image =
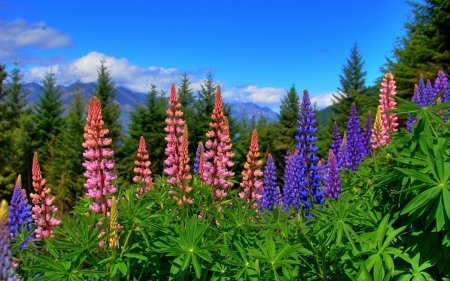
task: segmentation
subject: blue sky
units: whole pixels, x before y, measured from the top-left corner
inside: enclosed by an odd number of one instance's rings
[[[403,26],[409,12],[409,6],[401,0],[357,1],[352,0],[336,1],[267,1],[263,0],[219,1],[194,0],[190,1],[127,1],[65,1],[43,0],[27,1],[17,0],[0,2],[0,62],[9,63],[16,58],[20,61],[27,81],[39,81],[50,68],[55,72],[60,84],[95,81],[96,71],[100,59],[105,59],[116,84],[137,91],[146,92],[152,83],[167,90],[172,82],[179,83],[179,78],[183,72],[188,72],[194,88],[198,88],[202,79],[210,70],[214,75],[214,79],[222,85],[224,94],[229,100],[249,101],[277,109],[286,90],[294,83],[299,92],[306,88],[321,107],[328,105],[330,96],[337,89],[342,66],[349,56],[352,45],[356,42],[365,61],[366,84],[370,85],[381,74],[379,69],[393,48],[395,38],[404,34]]]

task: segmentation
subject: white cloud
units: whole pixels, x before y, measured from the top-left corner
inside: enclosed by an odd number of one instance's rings
[[[318,107],[320,108],[324,108],[329,106],[333,104],[331,99],[333,94],[337,94],[333,92],[329,93],[319,94],[310,95],[311,97],[311,103],[317,102]]]
[[[252,102],[263,106],[267,106],[275,108],[279,106],[283,97],[286,93],[286,89],[281,88],[267,87],[262,87],[260,88],[254,85],[248,85],[244,86],[235,86],[231,89],[224,92],[223,96],[225,99],[243,102]]]
[[[10,59],[19,56],[24,49],[32,48],[41,49],[49,49],[69,47],[73,45],[72,41],[68,35],[61,31],[47,26],[44,22],[34,23],[27,23],[24,19],[20,19],[10,22],[0,21],[0,58],[5,59]]]
[[[131,64],[125,57],[120,59],[97,52],[90,52],[90,53],[68,64],[61,64],[44,67],[34,67],[28,70],[24,74],[25,81],[30,81],[39,82],[51,69],[54,73],[58,84],[68,85],[79,81],[83,83],[94,82],[97,80],[97,70],[102,60],[105,61],[105,65],[108,69],[113,80],[117,86],[122,86],[137,92],[147,92],[151,84],[155,84],[160,89],[164,89],[169,90],[172,83],[178,84],[184,71],[179,69],[158,67],[154,66],[144,67]],[[193,90],[200,89],[201,79],[197,73],[188,73]]]

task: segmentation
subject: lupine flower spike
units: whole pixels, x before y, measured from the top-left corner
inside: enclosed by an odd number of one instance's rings
[[[29,231],[33,228],[32,207],[28,202],[26,193],[25,189],[22,189],[21,176],[19,175],[16,181],[14,190],[10,205],[8,208],[9,210],[10,226],[11,237],[16,237],[16,232],[22,232],[22,225],[26,226],[26,230]],[[26,247],[28,243],[34,241],[34,235],[29,235],[31,236],[27,237],[25,243],[19,246],[19,249],[22,249]]]
[[[299,208],[299,200],[297,194],[297,189],[298,190],[294,184],[295,183],[296,163],[296,159],[289,149],[286,154],[285,161],[284,179],[283,194],[283,198],[284,208],[287,212],[292,205],[297,211]]]
[[[435,96],[439,94],[442,90],[444,92],[443,93],[440,98],[440,103],[446,102],[450,101],[450,84],[445,74],[441,69],[440,71],[439,69],[437,78],[436,78],[434,86]],[[447,109],[439,112],[438,114],[442,114],[442,117],[445,123],[448,119],[448,107]]]
[[[361,135],[360,122],[359,117],[358,117],[355,104],[353,104],[347,124],[347,154],[348,160],[352,167],[348,167],[355,171],[359,169],[359,165],[365,155],[364,151],[364,145],[362,141]]]
[[[208,150],[204,152],[204,170],[201,178],[206,183],[212,186],[212,195],[219,200],[223,200],[227,195],[226,190],[234,184],[226,179],[235,175],[233,174],[235,173],[227,170],[235,164],[230,159],[235,156],[231,151],[232,146],[230,142],[229,126],[228,119],[224,116],[220,84],[217,89],[215,104],[212,116],[213,121],[209,123],[213,129],[206,133],[206,137],[209,138],[205,145]]]
[[[347,149],[348,151],[347,144],[347,134],[345,131],[344,134],[339,152],[339,160],[338,165],[339,169],[346,169],[351,168],[351,163],[349,160],[348,154]]]
[[[118,225],[118,216],[117,203],[115,197],[114,195],[111,200],[110,224],[109,230],[113,232],[109,235],[109,244],[111,249],[120,247],[119,246]]]
[[[392,141],[391,132],[398,132],[398,125],[397,121],[398,117],[394,113],[388,114],[382,114],[387,111],[394,109],[397,103],[396,104],[395,100],[391,97],[396,95],[396,90],[395,81],[391,73],[386,73],[382,83],[381,82],[382,87],[380,91],[381,92],[380,97],[381,113],[382,123],[384,130],[384,134],[385,132],[384,138],[387,145]]]
[[[298,188],[298,196],[302,204],[301,208],[305,213],[308,220],[310,217],[309,210],[312,204],[323,204],[324,200],[323,192],[321,188],[321,178],[318,172],[319,167],[317,165],[319,158],[316,154],[318,148],[316,144],[317,140],[315,134],[317,130],[316,126],[315,113],[311,105],[308,91],[304,89],[302,102],[299,114],[299,120],[297,120],[298,127],[296,128],[298,134],[295,136],[296,142],[295,146],[298,151],[296,163],[296,180],[295,184]]]
[[[192,187],[186,185],[188,180],[190,180],[192,177],[189,172],[190,170],[189,164],[188,149],[188,129],[185,123],[184,127],[181,144],[179,148],[179,163],[180,165],[178,169],[177,182],[181,192],[181,194],[177,194],[181,197],[179,198],[176,196],[173,197],[177,202],[179,206],[187,203],[189,204],[193,204],[193,200],[190,198],[188,198],[188,194],[192,191]]]
[[[337,162],[335,158],[333,152],[330,148],[329,152],[327,170],[326,196],[326,197],[330,198],[337,199],[341,193],[341,186],[339,170],[338,171]]]
[[[364,128],[363,127],[362,140],[364,148],[364,156],[366,156],[370,155],[372,147],[372,140],[371,142],[372,134],[372,116],[370,112],[369,111],[367,118]],[[334,155],[334,150],[333,153]]]
[[[59,210],[53,205],[55,197],[51,195],[51,189],[45,186],[46,181],[42,177],[39,163],[37,153],[35,153],[33,158],[32,169],[32,174],[33,186],[36,193],[31,193],[30,196],[34,205],[32,209],[34,213],[32,217],[35,221],[37,227],[35,230],[36,238],[40,239],[41,238],[54,237],[52,228],[59,225],[61,221],[51,216]]]
[[[13,281],[18,280],[17,276],[13,274],[13,263],[11,251],[11,238],[9,228],[9,224],[10,224],[8,216],[8,205],[6,201],[2,200],[0,207],[0,280]]]
[[[280,200],[280,193],[277,187],[277,183],[276,168],[272,155],[268,153],[267,161],[264,170],[264,181],[262,197],[262,209],[268,209],[273,211],[275,205],[278,205]]]
[[[334,125],[332,137],[331,150],[332,148],[334,155],[335,153],[336,158],[338,161],[339,163],[339,153],[342,142],[342,140],[337,123],[338,122],[334,122]]]
[[[154,187],[152,183],[151,172],[150,167],[151,163],[149,160],[149,156],[147,151],[146,146],[145,140],[143,136],[141,136],[137,155],[139,159],[134,162],[136,167],[135,166],[134,171],[137,175],[132,180],[137,183],[141,182],[145,185],[138,187],[136,193],[136,197],[138,198],[144,193],[151,190],[154,190]]]
[[[258,136],[255,128],[252,133],[251,141],[249,151],[247,155],[247,161],[244,166],[244,170],[242,173],[243,179],[240,185],[243,189],[239,194],[240,199],[245,199],[248,204],[254,199],[257,201],[251,206],[252,208],[256,207],[261,208],[261,204],[263,183],[258,177],[262,177],[263,173],[257,166],[262,166],[262,161],[256,159],[260,156],[258,144]]]
[[[411,117],[411,114],[408,114],[408,116],[406,122],[407,131],[411,133],[412,131],[412,125],[417,122],[417,118],[413,117]],[[419,105],[420,104],[420,100],[419,93],[418,85],[416,83],[414,93],[412,98],[411,101],[414,102]]]
[[[111,171],[115,165],[114,161],[110,159],[115,155],[111,148],[107,148],[112,142],[111,138],[104,137],[109,133],[109,129],[103,128],[104,122],[102,119],[102,109],[100,100],[96,97],[90,99],[88,110],[87,122],[84,129],[85,130],[83,147],[86,149],[83,155],[87,159],[82,165],[87,169],[84,175],[87,179],[84,187],[88,189],[86,196],[95,200],[89,207],[94,213],[103,213],[106,218],[108,215],[108,209],[111,205],[111,200],[107,198],[109,194],[113,194],[117,191],[117,187],[110,183],[118,177]]]
[[[185,125],[185,121],[182,119],[183,113],[180,109],[181,105],[178,101],[175,84],[172,84],[169,102],[169,107],[166,111],[169,117],[165,119],[167,125],[164,130],[169,135],[166,137],[167,145],[165,152],[167,158],[164,162],[166,167],[163,171],[170,177],[167,181],[169,185],[173,186],[177,181],[177,175],[179,171],[180,163],[179,155],[179,151],[181,143],[181,136],[183,132],[183,126]]]
[[[373,128],[372,137],[372,146],[375,150],[376,149],[382,146],[386,145],[385,139],[384,136],[385,136],[384,127],[382,126],[381,111],[381,106],[378,106],[377,111],[377,112]]]
[[[196,156],[194,160],[194,173],[197,173],[198,175],[200,168],[200,159],[201,155],[204,151],[204,147],[202,142],[199,142],[198,145],[196,153]]]

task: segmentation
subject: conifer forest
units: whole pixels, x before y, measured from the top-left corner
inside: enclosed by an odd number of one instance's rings
[[[282,100],[278,120],[232,118],[230,105],[223,100],[221,88],[212,74],[206,75],[198,92],[192,89],[189,75],[184,74],[167,93],[151,84],[144,101],[130,110],[128,124],[121,123],[122,111],[116,100],[116,86],[105,61],[98,61],[96,84],[88,100],[77,90],[68,105],[63,103],[55,74],[49,71],[40,84],[42,93],[34,103],[29,102],[20,62],[9,68],[4,62],[0,64],[0,280],[346,280],[413,280],[450,280],[450,2],[442,0],[427,0],[420,3],[409,3],[415,18],[405,24],[406,33],[393,46],[392,55],[381,68],[379,80],[366,87],[363,55],[355,44],[350,48],[331,107],[319,110],[312,102],[308,91],[291,86]]]

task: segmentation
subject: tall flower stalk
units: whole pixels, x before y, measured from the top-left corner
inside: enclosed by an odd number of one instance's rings
[[[372,135],[372,116],[370,112],[369,112],[367,117],[365,125],[363,129],[362,136],[362,141],[364,149],[364,155],[366,156],[370,155],[372,147],[372,139],[371,141]],[[334,150],[333,153],[334,155]]]
[[[178,100],[175,84],[172,84],[169,102],[169,107],[166,111],[169,117],[165,119],[167,125],[164,130],[168,134],[166,138],[167,144],[165,151],[167,157],[164,163],[166,167],[163,171],[170,177],[167,181],[169,185],[173,186],[177,181],[177,174],[179,173],[180,163],[180,157],[179,153],[183,131],[185,123],[182,117],[184,113],[180,109],[181,105]]]
[[[111,250],[119,247],[118,225],[118,215],[117,204],[115,196],[113,196],[111,200],[111,204],[110,221],[109,230],[113,232],[109,235],[109,243]]]
[[[328,158],[327,172],[326,191],[326,197],[330,198],[337,199],[341,193],[341,187],[340,174],[337,166],[337,162],[333,152],[330,148]]]
[[[201,165],[200,164],[200,160],[201,156],[204,152],[204,146],[202,142],[199,142],[198,145],[196,152],[196,156],[194,160],[194,173],[199,173]]]
[[[347,123],[347,156],[350,163],[350,169],[354,171],[359,170],[359,165],[365,155],[364,150],[365,150],[364,145],[362,141],[361,134],[360,121],[357,113],[355,104],[353,104],[351,110],[348,122]]]
[[[382,124],[381,111],[381,106],[378,106],[375,121],[373,126],[372,137],[371,142],[372,140],[372,146],[375,150],[376,149],[382,146],[386,145],[384,128]]]
[[[96,96],[89,101],[87,121],[84,130],[85,130],[83,147],[86,149],[83,155],[87,159],[82,165],[87,169],[84,175],[87,179],[84,187],[88,189],[86,196],[95,200],[89,207],[94,213],[103,213],[106,218],[108,215],[108,209],[111,205],[111,201],[108,197],[108,194],[113,194],[117,191],[117,187],[110,182],[118,178],[112,171],[115,165],[114,161],[110,159],[114,154],[111,148],[107,148],[113,141],[109,138],[105,137],[110,131],[103,128],[104,122],[102,119],[102,109],[101,102]]]
[[[384,138],[387,145],[392,141],[391,133],[398,131],[397,115],[395,113],[385,114],[386,111],[394,109],[397,103],[396,104],[395,100],[391,97],[396,95],[396,88],[395,81],[391,73],[386,73],[381,84],[382,86],[380,95],[380,99],[382,124],[384,129],[384,134],[385,132]]]
[[[9,228],[8,206],[7,201],[3,200],[0,204],[0,280],[13,281],[18,280],[16,275],[13,274],[13,263],[11,251],[11,238]]]
[[[319,167],[317,166],[319,158],[316,154],[318,148],[316,144],[317,140],[315,134],[317,130],[316,126],[315,113],[311,105],[308,91],[306,89],[303,93],[302,102],[297,123],[298,125],[297,129],[296,142],[295,146],[298,152],[295,157],[297,158],[296,163],[297,170],[295,174],[296,176],[296,180],[295,185],[298,186],[298,195],[302,204],[301,208],[305,212],[307,220],[310,217],[309,210],[313,203],[316,204],[323,204],[324,200],[323,191],[321,188],[321,178],[318,172]]]
[[[139,159],[134,162],[136,167],[133,169],[136,175],[133,179],[134,182],[139,183],[141,182],[145,185],[137,188],[136,195],[139,198],[142,194],[146,192],[154,189],[152,182],[150,166],[151,164],[146,146],[145,140],[143,136],[141,136],[140,139],[137,156]]]
[[[408,116],[406,122],[407,131],[411,133],[412,131],[412,125],[417,122],[417,118],[413,117],[411,117],[411,114],[408,114]],[[413,96],[411,100],[413,102],[414,102],[419,105],[420,103],[420,99],[418,86],[416,83]]]
[[[273,211],[275,205],[278,205],[280,202],[280,192],[277,186],[277,182],[276,169],[275,163],[271,154],[268,154],[267,161],[264,168],[264,180],[262,196],[261,204],[263,209],[267,209]]]
[[[244,166],[244,170],[242,173],[243,178],[240,186],[244,189],[239,193],[240,199],[245,199],[247,203],[251,203],[252,199],[256,199],[256,202],[250,207],[256,207],[261,208],[261,204],[263,183],[258,177],[263,177],[263,172],[256,166],[261,166],[263,161],[256,159],[260,156],[258,144],[258,137],[256,129],[253,129],[249,150],[249,152],[247,155],[247,160]]]
[[[42,178],[40,167],[38,159],[37,153],[35,153],[33,158],[32,169],[32,174],[33,186],[36,193],[31,193],[30,196],[34,205],[32,209],[34,213],[32,217],[35,221],[37,227],[35,230],[36,238],[40,239],[41,238],[54,237],[52,228],[59,225],[61,221],[51,216],[59,210],[53,205],[55,197],[51,195],[51,189],[45,186],[46,180]]]
[[[206,141],[205,148],[207,149],[204,153],[204,169],[202,179],[205,183],[211,185],[213,197],[219,200],[223,200],[227,195],[227,189],[233,186],[232,182],[227,180],[227,178],[234,176],[234,172],[227,170],[235,165],[230,159],[235,156],[231,149],[232,145],[231,144],[228,119],[224,116],[222,99],[220,85],[217,88],[215,104],[212,115],[212,122],[209,123],[212,128],[213,129],[206,133],[206,137],[210,140]]]
[[[16,238],[16,232],[22,232],[22,226],[25,226],[27,231],[29,231],[33,228],[32,207],[28,202],[26,193],[25,189],[22,189],[21,176],[19,175],[16,181],[15,186],[9,208],[10,228],[11,236]],[[25,243],[19,246],[19,249],[22,249],[26,247],[28,243],[34,241],[34,235],[29,235],[26,239]]]
[[[331,149],[332,149],[335,156],[339,163],[339,153],[342,142],[342,140],[337,123],[338,122],[334,122],[334,125],[332,137]]]
[[[300,205],[297,193],[298,193],[298,189],[295,184],[296,172],[296,160],[295,153],[293,156],[290,150],[288,150],[285,157],[284,181],[282,198],[283,198],[284,209],[287,211],[289,208],[294,207],[297,211],[300,207]]]
[[[179,165],[177,177],[177,181],[180,191],[180,193],[174,196],[174,200],[176,200],[178,205],[181,206],[187,203],[189,204],[193,204],[193,200],[187,195],[192,191],[192,186],[187,186],[187,181],[193,178],[189,172],[190,170],[188,152],[188,129],[185,123],[181,142],[181,146],[179,148]]]
[[[350,162],[349,159],[348,147],[347,140],[347,132],[344,132],[344,134],[341,144],[341,146],[339,151],[339,155],[338,160],[339,158],[338,167],[340,169],[348,169],[352,167]]]

